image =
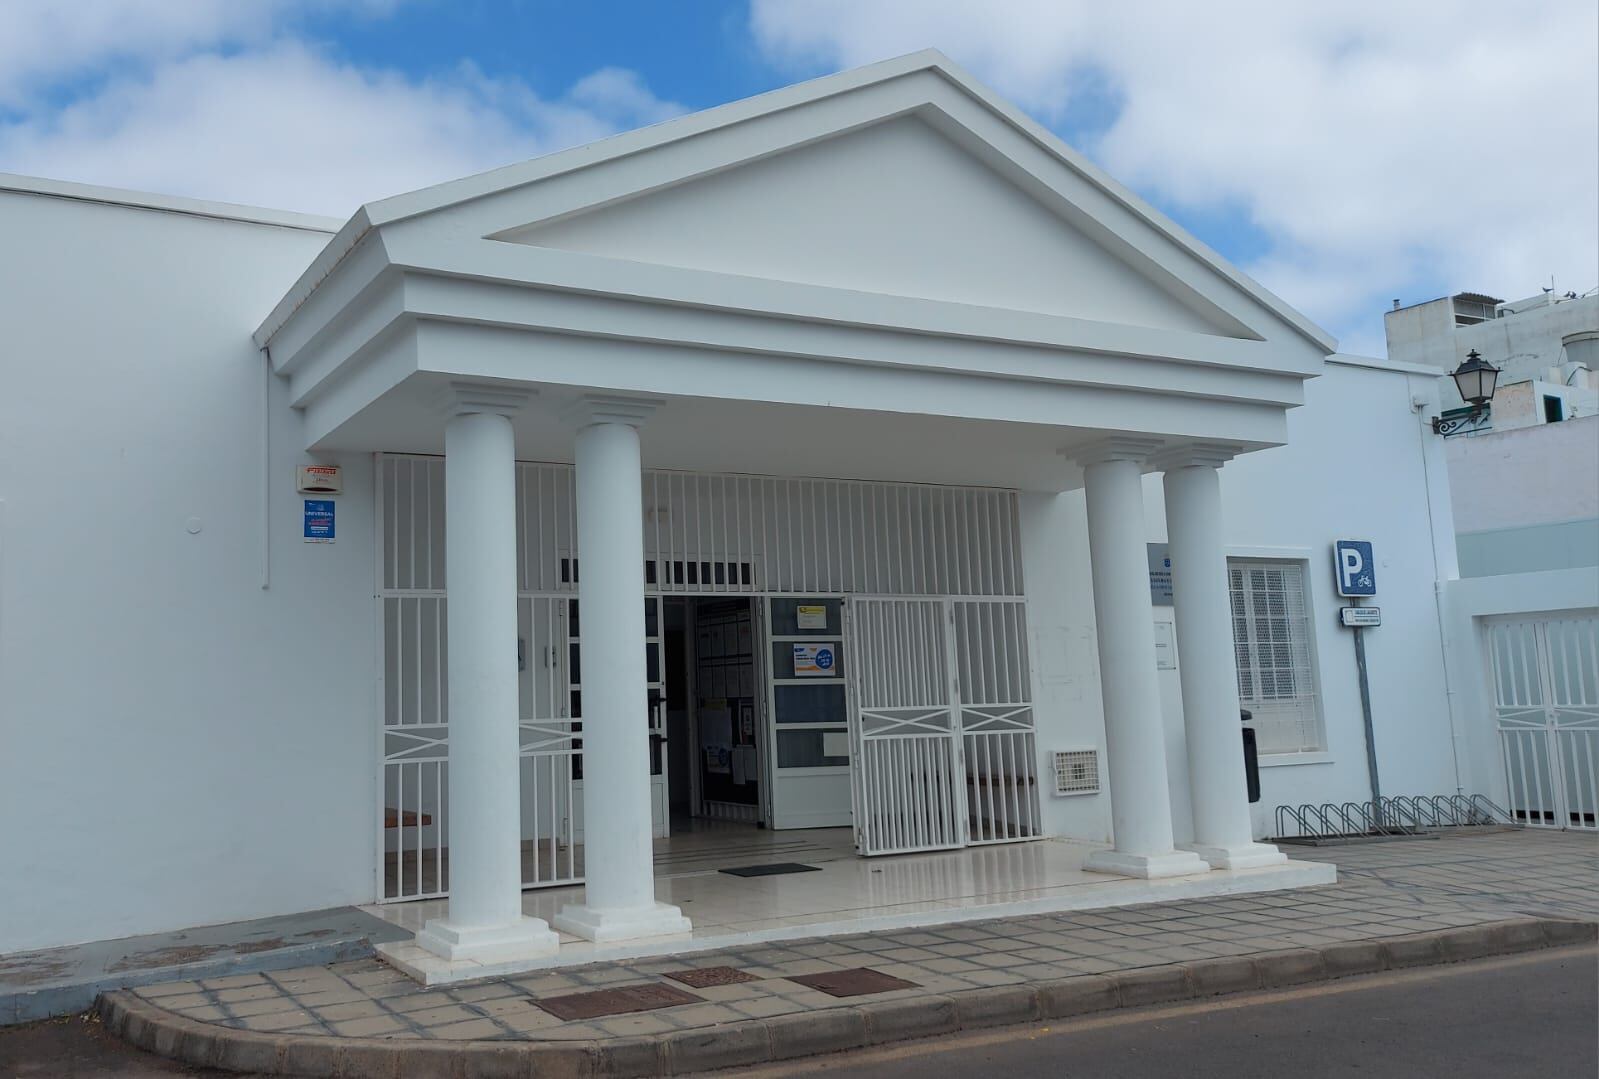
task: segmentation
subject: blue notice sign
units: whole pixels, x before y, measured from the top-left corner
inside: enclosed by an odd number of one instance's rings
[[[306,542],[335,542],[335,503],[331,500],[309,500],[304,500],[303,537]]]
[[[1334,544],[1335,572],[1338,594],[1343,597],[1371,597],[1376,595],[1375,568],[1372,543],[1368,541],[1352,540],[1336,540]]]

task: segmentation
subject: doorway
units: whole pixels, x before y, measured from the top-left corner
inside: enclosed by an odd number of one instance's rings
[[[688,828],[696,820],[728,821],[764,828],[767,824],[765,732],[761,721],[763,700],[756,601],[748,597],[664,597],[667,736],[671,816]]]

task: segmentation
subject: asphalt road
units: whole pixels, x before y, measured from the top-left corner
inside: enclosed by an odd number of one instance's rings
[[[718,1075],[742,1077],[827,1075],[831,1079],[954,1079],[960,1077],[1018,1079],[1223,1077],[1227,1079],[1313,1079],[1324,1076],[1358,1076],[1362,1079],[1520,1079],[1595,1079],[1599,1074],[1599,952],[1587,947],[1333,982],[1298,990],[1224,998],[1204,1003],[1112,1013],[1080,1021],[962,1036]]]
[[[1299,990],[1225,998],[1204,1003],[1120,1012],[1068,1023],[1013,1028],[719,1075],[749,1078],[825,1074],[831,1078],[924,1079],[935,1069],[939,1078],[1065,1079],[1070,1076],[1165,1079],[1190,1076],[1270,1079],[1357,1075],[1364,1079],[1447,1077],[1451,1079],[1592,1079],[1599,1074],[1599,953],[1592,946],[1328,983]],[[0,1077],[7,1079],[142,1079],[223,1074],[187,1068],[135,1050],[80,1019],[75,1018],[0,1030]]]

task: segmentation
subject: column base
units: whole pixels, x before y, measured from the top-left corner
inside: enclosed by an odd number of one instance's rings
[[[1112,850],[1095,851],[1083,864],[1084,871],[1111,874],[1144,879],[1151,879],[1195,875],[1208,873],[1212,867],[1192,851],[1179,850],[1157,855],[1142,855]]]
[[[425,950],[452,962],[469,961],[485,964],[494,964],[555,955],[559,946],[559,938],[541,918],[522,917],[517,922],[496,926],[454,926],[446,919],[430,919],[416,936],[416,943]]]
[[[1282,864],[1288,862],[1288,857],[1274,846],[1269,844],[1251,842],[1227,846],[1217,846],[1201,844],[1182,844],[1180,849],[1193,852],[1215,869],[1251,869]]]
[[[553,923],[557,929],[597,943],[607,943],[656,937],[686,935],[691,932],[691,923],[676,906],[657,902],[650,906],[634,908],[597,910],[584,905],[567,905],[554,917]]]

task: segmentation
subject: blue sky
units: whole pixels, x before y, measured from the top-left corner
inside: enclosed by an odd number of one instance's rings
[[[1412,303],[1466,288],[1520,298],[1549,283],[1581,292],[1599,285],[1599,16],[1590,0],[1553,0],[1521,13],[1484,1],[1302,5],[1229,0],[1111,5],[1089,0],[713,0],[563,3],[540,0],[12,0],[0,6],[0,170],[345,216],[360,203],[925,46],[940,48],[1359,352],[1382,352],[1381,314],[1395,297]]]

